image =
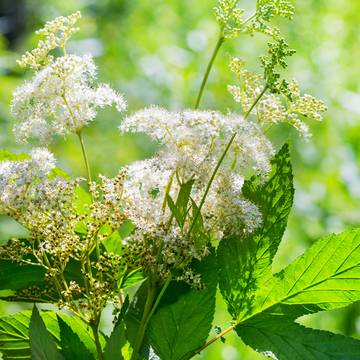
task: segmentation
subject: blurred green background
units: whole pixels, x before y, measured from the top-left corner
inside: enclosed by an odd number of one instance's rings
[[[12,121],[9,108],[13,90],[29,75],[21,71],[14,62],[20,54],[36,44],[37,39],[33,32],[47,20],[78,10],[82,10],[81,30],[69,45],[67,50],[79,53],[89,52],[93,54],[99,67],[99,80],[108,82],[125,95],[129,105],[128,113],[153,103],[174,109],[193,106],[203,73],[217,37],[217,27],[212,11],[216,0],[61,0],[40,0],[18,1],[0,0],[0,141],[0,147],[18,151],[27,149],[15,144],[12,134]],[[291,129],[285,126],[272,132],[273,141],[278,147],[285,141],[291,140],[295,175],[296,197],[287,232],[275,261],[274,270],[279,270],[306,249],[315,240],[323,235],[360,225],[360,0],[300,0],[295,3],[297,11],[293,22],[281,21],[277,24],[291,46],[298,51],[290,60],[286,74],[289,79],[294,77],[299,80],[303,90],[324,100],[329,107],[323,123],[311,123],[313,138],[307,143]],[[110,176],[114,175],[120,166],[150,156],[156,147],[143,136],[121,136],[117,129],[122,117],[113,110],[100,112],[97,120],[86,131],[85,135],[93,171]],[[226,90],[226,85],[235,82],[227,66],[231,54],[247,59],[249,68],[259,69],[257,58],[266,49],[266,40],[263,36],[243,37],[225,44],[217,60],[204,95],[202,108],[241,111]],[[309,326],[360,337],[360,305],[303,318],[301,322]],[[217,343],[201,355],[202,359],[250,360],[263,358],[245,346],[235,335],[229,335],[225,344]],[[76,137],[56,140],[51,146],[61,166],[74,175],[85,175]],[[0,228],[1,242],[24,231],[10,220],[2,218]],[[223,328],[227,326],[230,319],[219,296],[219,310],[214,323]],[[0,313],[18,311],[19,305],[1,303]],[[239,0],[240,5],[247,9],[255,8],[255,0]]]

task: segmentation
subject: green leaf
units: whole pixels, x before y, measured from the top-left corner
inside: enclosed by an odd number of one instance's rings
[[[180,188],[177,199],[175,204],[170,195],[166,195],[167,202],[172,214],[175,218],[180,228],[183,228],[188,212],[188,206],[190,198],[192,187],[194,183],[194,180],[190,180],[180,185]]]
[[[45,277],[45,271],[42,267],[33,265],[23,265],[13,261],[7,260],[0,260],[0,290],[14,290],[18,291],[32,286],[37,286],[41,285],[44,281]]]
[[[203,290],[195,290],[184,284],[173,281],[166,292],[158,310],[154,315],[150,323],[149,332],[149,340],[156,353],[161,359],[172,360],[177,360],[188,359],[193,355],[193,351],[203,344],[206,340],[211,329],[215,308],[215,300],[217,281],[216,259],[214,254],[211,254],[197,265],[195,272],[201,274],[202,280],[205,286]]]
[[[256,289],[271,278],[271,264],[285,230],[289,213],[291,209],[294,194],[292,169],[290,161],[289,147],[285,144],[272,161],[272,171],[267,181],[263,184],[258,176],[244,182],[243,191],[244,196],[257,205],[262,213],[262,224],[256,231],[242,239],[236,236],[230,236],[220,242],[217,253],[219,268],[219,284],[220,290],[228,306],[229,311],[233,318],[238,318],[252,306]]]
[[[319,311],[334,309],[346,306],[360,299],[360,229],[348,231],[335,235],[330,235],[317,241],[302,255],[281,272],[277,274],[257,292],[257,296],[253,308],[245,317],[249,317],[261,312],[282,314],[292,318],[296,318],[302,315]]]
[[[135,294],[133,299],[131,302],[125,317],[126,331],[126,336],[131,346],[135,345],[138,333],[148,294],[148,280],[145,280],[140,286]],[[140,349],[140,353],[143,359],[147,359],[149,352],[149,346],[145,337],[142,349]]]
[[[129,305],[129,299],[130,298],[126,297],[120,313],[113,330],[109,338],[106,343],[104,350],[104,360],[123,360],[124,358],[122,352],[122,348],[127,342],[125,330],[125,324],[124,320],[126,311]]]
[[[133,270],[126,274],[125,275],[125,276],[120,279],[120,288],[123,289],[134,286],[138,284],[144,280],[145,278],[141,268],[139,268],[134,270]]]
[[[30,350],[29,327],[30,325],[31,311],[26,310],[12,315],[0,317],[0,351],[3,355],[4,360],[27,359],[31,358]],[[96,354],[96,348],[92,332],[89,326],[85,325],[79,318],[65,315],[60,315],[61,318],[83,342],[88,350],[94,355]],[[60,330],[56,313],[52,311],[43,311],[40,314],[46,326],[47,331],[49,332],[57,345],[60,346]],[[100,339],[103,344],[104,340],[102,335]]]
[[[324,331],[310,329],[293,322],[285,319],[281,316],[273,316],[269,318],[258,317],[250,320],[237,327],[236,331],[245,343],[264,355],[279,360],[311,360],[360,360],[360,341],[352,338],[339,335]]]
[[[62,353],[66,360],[90,360],[95,358],[85,345],[80,339],[79,337],[65,321],[58,315],[58,321],[60,329],[60,334]]]
[[[29,332],[31,355],[32,359],[43,360],[51,360],[62,359],[62,357],[49,333],[48,332],[36,306],[34,305],[30,321]]]
[[[122,251],[122,239],[118,231],[114,231],[111,235],[102,241],[102,244],[105,248],[106,252],[112,252],[112,253],[120,255]]]

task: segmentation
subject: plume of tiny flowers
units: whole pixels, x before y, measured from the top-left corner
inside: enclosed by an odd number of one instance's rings
[[[143,132],[161,144],[160,150],[153,158],[136,162],[127,168],[127,176],[124,183],[124,212],[136,227],[135,233],[127,240],[131,246],[139,247],[150,241],[161,242],[163,260],[160,265],[177,263],[180,252],[185,259],[201,258],[207,254],[206,244],[199,246],[188,233],[190,222],[185,224],[181,230],[171,216],[171,211],[166,205],[167,196],[176,199],[182,184],[191,180],[194,181],[190,196],[194,203],[199,204],[209,181],[210,175],[234,131],[238,134],[219,170],[202,208],[201,214],[206,232],[219,239],[226,233],[238,234],[242,236],[258,227],[261,222],[261,215],[257,207],[242,196],[241,191],[245,176],[256,174],[265,179],[270,169],[270,159],[274,152],[272,145],[257,125],[233,114],[225,115],[215,111],[169,111],[156,107],[150,107],[125,118],[119,129],[124,132]],[[148,253],[145,257],[156,263],[157,258]],[[158,270],[165,272],[166,267]]]
[[[4,161],[0,162],[0,187],[2,190],[0,196],[0,213],[10,213],[19,211],[19,208],[23,208],[24,206],[23,198],[25,197],[31,183],[35,181],[39,181],[45,177],[55,166],[55,160],[53,155],[46,148],[35,148],[30,153],[29,159],[14,161]]]
[[[17,119],[17,123],[13,129],[18,142],[25,142],[30,138],[36,138],[43,143],[48,143],[55,134],[64,136],[70,133],[76,133],[96,118],[98,108],[114,105],[119,112],[126,110],[126,103],[122,96],[105,84],[96,85],[96,66],[93,59],[90,55],[79,56],[70,54],[66,54],[57,58],[47,57],[46,66],[42,66],[44,62],[36,57],[32,61],[38,61],[38,67],[31,66],[35,71],[34,77],[15,90],[11,108],[12,115]],[[54,47],[64,47],[66,42],[74,31],[71,27],[72,20],[64,21],[68,18],[61,17],[47,24],[40,32],[50,38],[52,33],[55,39]],[[75,15],[69,18],[76,19]]]

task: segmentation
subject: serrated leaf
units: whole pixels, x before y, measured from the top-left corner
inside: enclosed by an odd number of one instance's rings
[[[0,260],[0,290],[20,290],[32,286],[37,285],[41,285],[45,278],[45,271],[42,267],[33,265],[23,265],[13,261],[7,260]]]
[[[81,341],[79,337],[72,329],[62,318],[58,316],[58,322],[60,329],[60,344],[62,349],[62,353],[66,360],[85,360],[83,359],[90,360],[95,359],[94,355],[90,352],[83,342]]]
[[[257,313],[263,312],[283,314],[293,318],[306,314],[324,310],[334,309],[346,306],[360,299],[360,229],[348,231],[335,235],[330,235],[317,241],[303,254],[282,271],[274,276],[272,280],[259,289],[253,308],[245,317],[252,316]]]
[[[175,282],[171,284],[166,292],[158,310],[153,317],[150,323],[149,332],[149,341],[156,353],[161,359],[172,360],[181,360],[190,358],[193,354],[193,351],[205,342],[211,329],[215,308],[215,298],[217,283],[216,259],[214,254],[211,254],[201,262],[195,271],[200,274],[205,285],[204,290],[195,290],[184,284]]]
[[[62,357],[49,333],[48,332],[36,306],[34,305],[30,321],[29,329],[29,333],[31,356],[33,359],[42,360],[53,360],[62,359]]]
[[[26,310],[12,315],[0,317],[0,351],[3,355],[4,360],[27,359],[31,359],[30,351],[29,328],[30,325],[31,311]],[[63,321],[67,323],[71,328],[83,342],[88,350],[95,355],[96,353],[96,348],[92,332],[89,326],[85,325],[79,318],[65,315],[60,315]],[[40,314],[46,326],[47,331],[49,332],[57,345],[60,346],[60,331],[56,313],[52,311],[43,311]],[[104,340],[102,335],[101,335],[100,339],[103,344]]]
[[[124,358],[122,353],[122,349],[125,345],[127,341],[126,337],[125,328],[125,321],[124,323],[125,314],[129,305],[129,299],[127,296],[122,306],[121,311],[115,324],[112,332],[109,338],[106,343],[104,350],[104,360],[123,360]]]
[[[360,360],[360,341],[352,338],[325,331],[310,329],[286,319],[282,316],[275,316],[264,318],[260,316],[244,323],[237,327],[236,331],[245,343],[264,355],[278,360]]]
[[[284,145],[271,162],[273,167],[268,180],[263,184],[258,177],[254,177],[243,185],[243,194],[250,200],[259,207],[262,215],[262,225],[253,233],[242,239],[236,236],[230,236],[220,242],[217,253],[219,268],[219,286],[222,294],[228,306],[229,311],[233,318],[238,318],[252,306],[256,289],[271,278],[271,264],[286,227],[288,217],[293,200],[293,178],[288,145]]]

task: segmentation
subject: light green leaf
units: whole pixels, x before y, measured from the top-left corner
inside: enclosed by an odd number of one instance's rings
[[[121,289],[123,289],[137,285],[145,279],[143,272],[141,268],[138,268],[127,273],[124,277],[120,279],[120,283],[119,285]]]
[[[325,237],[319,240],[302,255],[281,272],[277,274],[257,292],[257,297],[252,310],[246,314],[246,318],[257,313],[263,312],[283,314],[293,318],[296,318],[304,314],[313,313],[318,311],[334,309],[346,306],[360,299],[360,229],[359,229]]]
[[[109,338],[106,343],[104,350],[104,360],[123,360],[124,358],[122,353],[122,349],[126,344],[127,340],[125,330],[125,321],[124,323],[125,314],[129,305],[129,299],[127,296],[122,306],[121,311],[115,324],[112,332]]]
[[[235,319],[250,308],[257,288],[272,278],[271,264],[286,227],[288,216],[292,206],[294,190],[292,170],[288,145],[284,145],[271,162],[273,167],[268,180],[263,184],[257,176],[244,183],[243,190],[244,195],[259,207],[262,215],[262,225],[253,233],[242,239],[236,236],[230,236],[220,242],[217,253],[219,268],[219,284],[221,292],[228,305],[229,312]]]
[[[215,255],[211,254],[201,262],[195,271],[200,274],[205,285],[204,290],[195,290],[182,283],[172,282],[166,292],[158,310],[153,317],[150,323],[149,332],[149,340],[156,353],[161,359],[172,360],[179,360],[188,359],[193,355],[193,351],[203,344],[206,340],[211,329],[215,308],[215,297],[217,284],[216,263]]]
[[[31,311],[26,310],[12,315],[0,317],[0,351],[3,355],[4,360],[27,359],[31,359],[30,350],[29,327],[30,325]],[[89,326],[85,325],[79,318],[65,315],[60,315],[62,319],[82,341],[90,352],[95,355],[96,353],[96,348],[92,332]],[[57,345],[60,346],[60,330],[56,313],[52,311],[43,311],[40,314],[45,324],[47,330],[51,335]],[[101,342],[104,343],[104,339],[101,335]]]
[[[30,321],[29,330],[31,357],[38,360],[53,360],[62,359],[62,357],[49,333],[48,332],[36,306],[34,305]]]
[[[239,326],[236,330],[238,334],[245,343],[264,355],[279,360],[360,360],[360,341],[352,338],[339,335],[324,331],[310,329],[293,322],[285,319],[281,316],[273,316],[268,318],[264,318],[260,316],[250,320]]]
[[[190,180],[185,183],[181,184],[176,203],[174,203],[173,199],[168,194],[166,195],[167,203],[180,228],[183,228],[188,212],[188,206],[190,198],[192,187],[194,183],[194,180]]]

